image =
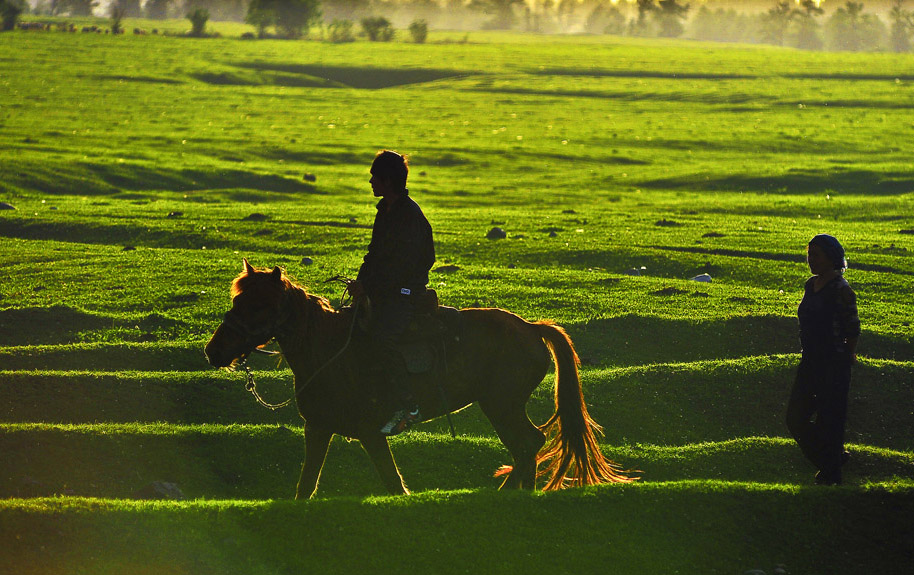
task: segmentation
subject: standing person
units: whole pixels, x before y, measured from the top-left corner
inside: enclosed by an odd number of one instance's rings
[[[424,295],[428,281],[428,274],[435,260],[435,254],[431,226],[419,206],[410,196],[407,188],[408,166],[407,158],[393,151],[384,150],[377,153],[370,170],[370,183],[374,196],[379,198],[370,243],[356,280],[349,287],[349,292],[356,300],[366,294],[372,303],[373,315],[371,338],[375,355],[383,370],[399,407],[380,431],[385,435],[396,435],[421,419],[420,412],[409,386],[406,364],[395,347],[415,313],[416,300]]]
[[[807,247],[807,260],[812,276],[805,284],[805,292],[798,311],[802,356],[791,393],[787,411],[787,426],[803,453],[818,469],[815,478],[816,484],[833,485],[842,483],[841,468],[849,458],[849,453],[843,450],[851,367],[856,360],[855,351],[860,330],[855,294],[843,275],[847,265],[844,248],[835,237],[825,234],[815,235]]]

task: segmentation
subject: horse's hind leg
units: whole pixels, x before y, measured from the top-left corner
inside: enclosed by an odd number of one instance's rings
[[[501,440],[513,457],[514,463],[513,469],[502,484],[500,488],[518,488],[535,489],[536,473],[536,456],[545,443],[545,436],[530,420],[526,413],[525,407],[522,403],[512,407],[496,406],[481,400],[480,407],[492,424]]]
[[[379,434],[373,434],[358,438],[371,459],[389,493],[393,495],[404,495],[409,494],[389,447],[387,437]]]

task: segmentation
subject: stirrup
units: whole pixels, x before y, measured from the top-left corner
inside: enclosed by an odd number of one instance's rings
[[[406,430],[412,425],[421,421],[421,416],[418,407],[412,410],[406,409],[398,410],[393,416],[380,430],[381,434],[387,436],[396,435]]]

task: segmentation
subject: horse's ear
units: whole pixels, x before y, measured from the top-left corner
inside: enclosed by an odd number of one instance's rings
[[[255,273],[255,269],[251,266],[246,258],[243,258],[243,272],[249,274],[253,274]]]
[[[280,267],[276,266],[272,269],[271,275],[271,279],[275,280],[276,281],[281,281],[282,277],[282,271]]]

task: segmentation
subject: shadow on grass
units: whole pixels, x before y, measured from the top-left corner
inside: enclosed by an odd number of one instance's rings
[[[709,248],[685,246],[646,246],[654,249],[679,252],[755,259],[790,262],[801,264],[805,263],[806,259],[804,255],[783,253],[759,252],[719,248]],[[876,264],[869,264],[855,261],[849,266],[853,269],[874,272],[904,275],[914,275],[914,271]]]
[[[739,80],[759,78],[755,75],[724,73],[666,72],[639,70],[602,70],[569,68],[565,69],[550,68],[541,70],[531,70],[527,72],[533,75],[556,76],[608,77],[615,78],[645,78],[679,80],[726,80],[730,79]]]
[[[558,89],[546,90],[527,88],[506,87],[477,87],[469,90],[489,93],[562,98],[587,98],[633,102],[646,101],[669,102],[686,102],[706,104],[726,104],[765,103],[767,99],[761,98],[757,95],[732,93],[724,94],[719,93],[659,92],[606,91],[598,90],[566,90]]]
[[[793,317],[771,316],[743,316],[717,321],[697,322],[631,315],[593,320],[584,324],[565,326],[585,363],[617,366],[696,361],[796,353],[800,351],[797,320]],[[861,337],[858,352],[869,357],[900,360],[907,360],[914,356],[914,343],[866,331]]]
[[[244,189],[283,195],[307,193],[312,194],[319,193],[315,186],[306,182],[276,175],[233,169],[215,170],[185,169],[181,170],[157,169],[131,164],[58,163],[11,161],[4,169],[4,183],[28,191],[59,195],[112,195],[128,191],[169,191],[184,192],[200,190]]]
[[[647,188],[671,190],[713,190],[770,193],[797,194],[823,194],[827,191],[851,194],[868,195],[894,195],[910,193],[914,188],[914,180],[909,173],[897,172],[888,172],[884,173],[864,170],[845,171],[831,170],[793,170],[787,173],[769,176],[753,176],[745,174],[717,177],[700,174],[644,181],[638,184]]]
[[[0,346],[18,346],[55,345],[76,343],[93,332],[115,328],[126,328],[136,332],[137,337],[155,338],[154,333],[162,331],[168,332],[183,324],[180,322],[157,313],[150,314],[138,320],[130,320],[95,314],[65,306],[60,305],[44,308],[25,308],[0,310]]]
[[[452,70],[421,68],[410,69],[406,68],[352,67],[336,66],[281,64],[252,62],[237,64],[239,68],[257,71],[262,82],[288,86],[317,87],[344,87],[371,90],[431,82],[443,79],[465,76],[466,73]],[[197,79],[214,84],[229,84],[239,82],[243,85],[253,85],[256,80],[246,76],[239,76],[230,74],[198,75]]]

